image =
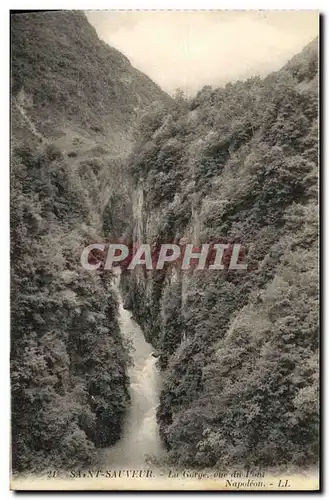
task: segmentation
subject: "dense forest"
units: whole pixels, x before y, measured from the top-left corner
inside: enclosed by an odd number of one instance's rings
[[[248,270],[199,271],[168,268],[162,271],[125,273],[124,289],[146,336],[159,351],[164,385],[157,414],[161,435],[173,463],[187,466],[242,465],[314,464],[318,456],[318,136],[318,42],[316,39],[281,70],[263,79],[257,77],[229,84],[222,88],[204,87],[192,100],[179,93],[170,112],[154,111],[142,119],[136,146],[128,164],[133,180],[134,240],[145,243],[179,243],[186,241],[198,245],[212,241],[238,242],[244,245]]]
[[[119,438],[124,410],[129,402],[127,370],[128,352],[121,339],[118,322],[117,301],[110,286],[109,276],[88,273],[79,266],[79,252],[90,236],[88,228],[88,204],[77,178],[72,175],[61,153],[49,145],[45,150],[36,151],[26,148],[17,149],[12,155],[11,202],[11,260],[12,274],[11,297],[11,336],[12,430],[13,470],[58,468],[90,463],[95,455],[95,447],[109,446]]]

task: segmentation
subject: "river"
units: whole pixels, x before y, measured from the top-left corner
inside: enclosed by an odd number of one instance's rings
[[[141,468],[148,466],[147,456],[159,457],[162,451],[161,441],[159,436],[156,418],[156,409],[158,402],[160,387],[160,377],[156,365],[157,360],[151,353],[155,351],[151,344],[146,342],[142,331],[138,324],[132,318],[132,312],[124,309],[121,295],[119,289],[119,276],[114,285],[118,294],[119,302],[119,320],[122,337],[132,343],[132,364],[128,370],[130,381],[130,388],[131,404],[127,412],[123,427],[122,437],[114,446],[102,450],[101,465],[106,468]]]

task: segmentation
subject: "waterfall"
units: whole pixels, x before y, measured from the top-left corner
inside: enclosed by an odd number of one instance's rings
[[[102,465],[113,468],[132,467],[139,468],[147,465],[146,456],[158,457],[162,450],[156,419],[156,410],[160,388],[160,379],[156,365],[157,360],[152,354],[154,350],[150,343],[146,342],[142,331],[138,324],[133,320],[131,311],[124,309],[121,294],[118,287],[120,277],[116,277],[114,285],[119,297],[119,320],[122,337],[132,343],[132,349],[131,353],[132,363],[128,370],[130,381],[130,389],[131,403],[127,411],[121,438],[114,446],[103,450]]]

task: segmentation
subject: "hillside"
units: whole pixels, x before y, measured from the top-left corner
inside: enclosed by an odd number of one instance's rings
[[[179,99],[171,112],[155,111],[142,121],[137,145],[130,159],[130,171],[134,180],[133,197],[134,223],[133,240],[143,243],[176,243],[187,241],[196,245],[213,241],[226,243],[239,242],[245,247],[247,270],[202,271],[182,271],[172,267],[159,271],[126,273],[124,289],[132,304],[135,316],[143,327],[145,334],[160,354],[164,384],[158,414],[161,435],[173,464],[193,466],[256,465],[266,466],[315,464],[318,456],[318,158],[318,39],[280,70],[263,79],[253,78],[216,89],[205,87],[191,100]]]
[[[66,147],[74,149],[70,132],[76,131],[88,144],[91,140],[109,144],[113,151],[120,153],[130,149],[131,141],[131,134],[139,113],[156,100],[165,100],[167,96],[159,87],[146,76],[133,67],[125,56],[99,39],[95,30],[81,11],[60,11],[29,14],[17,14],[12,16],[11,46],[12,52],[12,94],[14,98],[13,115],[22,114],[16,108],[20,105],[42,135],[56,139],[59,135]]]
[[[12,417],[12,464],[14,472],[81,467],[93,464],[97,457],[97,448],[110,446],[120,438],[124,414],[129,403],[127,367],[130,361],[128,348],[121,338],[118,319],[118,299],[111,286],[111,278],[100,273],[91,274],[81,267],[80,254],[88,243],[114,237],[114,227],[103,223],[103,213],[112,212],[112,203],[116,204],[117,213],[116,228],[121,220],[124,227],[130,221],[126,214],[129,209],[128,184],[124,171],[126,157],[132,146],[134,129],[140,114],[155,101],[166,102],[169,98],[150,79],[133,68],[122,54],[100,41],[82,13],[68,11],[13,15],[11,24],[12,110],[11,205],[11,371]]]

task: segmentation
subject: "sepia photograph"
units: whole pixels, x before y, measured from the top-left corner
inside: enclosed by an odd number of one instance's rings
[[[216,10],[88,10],[10,11],[10,397],[11,401],[10,488],[16,491],[248,491],[319,491],[320,434],[319,189],[319,131],[320,13],[316,10]]]

